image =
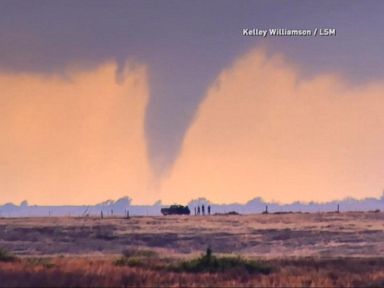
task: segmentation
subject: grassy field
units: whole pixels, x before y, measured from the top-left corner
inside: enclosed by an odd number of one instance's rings
[[[0,219],[0,286],[46,286],[50,287],[85,286],[117,286],[121,287],[138,286],[228,286],[323,287],[358,286],[371,287],[384,286],[384,213],[319,213],[309,214],[301,213],[287,214],[212,216],[185,216],[113,218],[4,218]],[[207,255],[207,247],[212,248]]]

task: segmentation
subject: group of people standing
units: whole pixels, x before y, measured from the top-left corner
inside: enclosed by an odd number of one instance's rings
[[[204,203],[202,206],[201,204],[201,208],[199,204],[197,207],[194,207],[194,215],[205,215],[205,206]],[[211,207],[209,204],[207,207],[207,215],[210,215],[211,213]]]

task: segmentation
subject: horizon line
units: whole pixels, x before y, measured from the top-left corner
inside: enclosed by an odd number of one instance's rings
[[[375,197],[374,196],[359,198],[355,198],[351,196],[347,196],[341,199],[332,199],[325,201],[305,201],[297,200],[285,203],[274,200],[268,201],[259,196],[253,198],[243,203],[239,202],[217,203],[211,201],[203,196],[189,200],[187,203],[180,203],[175,202],[169,203],[163,203],[161,199],[158,200],[151,204],[146,203],[146,204],[133,203],[134,199],[128,196],[123,196],[115,200],[111,199],[106,200],[98,203],[68,204],[64,203],[60,204],[39,204],[37,203],[31,204],[26,200],[21,201],[18,205],[13,202],[0,203],[0,207],[8,205],[19,206],[19,207],[24,206],[33,207],[31,206],[49,207],[72,206],[70,207],[93,206],[112,205],[118,203],[119,201],[126,200],[129,206],[167,206],[177,204],[183,204],[188,205],[193,202],[206,202],[212,205],[246,205],[256,200],[262,203],[281,206],[299,204],[303,205],[326,204],[335,202],[352,201],[357,201],[359,202],[371,199],[378,200],[384,200],[384,190],[381,196]]]

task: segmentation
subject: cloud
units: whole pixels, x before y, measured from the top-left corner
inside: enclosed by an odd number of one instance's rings
[[[308,80],[279,54],[268,58],[263,51],[256,50],[240,58],[230,67],[222,72],[207,93],[205,100],[201,103],[195,120],[185,137],[180,155],[168,177],[162,182],[163,198],[164,202],[184,201],[203,196],[217,203],[238,201],[244,202],[259,195],[267,200],[286,202],[297,200],[308,201],[322,201],[350,196],[359,198],[380,195],[384,184],[384,163],[381,158],[384,153],[384,115],[382,106],[384,91],[384,85],[380,83],[370,83],[358,86],[349,83],[336,75],[320,75]]]
[[[46,204],[65,203],[72,204],[95,203],[110,198],[115,199],[128,194],[137,202],[152,202],[159,198],[148,191],[151,178],[144,131],[144,115],[149,96],[146,67],[139,66],[120,72],[118,82],[116,78],[116,64],[108,63],[91,70],[69,69],[64,76],[49,76],[31,73],[18,74],[0,73],[0,113],[1,117],[0,128],[0,186],[2,202],[28,200],[33,203]]]
[[[384,153],[384,115],[381,108],[384,85],[378,82],[355,86],[336,75],[325,74],[308,79],[281,55],[267,56],[262,50],[255,50],[241,57],[221,73],[208,90],[184,139],[180,155],[169,173],[159,180],[152,176],[145,134],[145,122],[150,91],[146,66],[130,65],[123,71],[110,62],[95,68],[81,69],[70,68],[60,76],[49,76],[45,74],[0,72],[0,152],[0,180],[1,202],[19,202],[27,198],[30,203],[49,204],[74,204],[95,203],[128,195],[133,198],[134,203],[152,203],[160,198],[164,203],[183,202],[202,196],[216,203],[231,202],[245,202],[257,196],[282,202],[301,201],[325,201],[349,196],[359,198],[380,195],[383,187],[384,167],[381,157]]]

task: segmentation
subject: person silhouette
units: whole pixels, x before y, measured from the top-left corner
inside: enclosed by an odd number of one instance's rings
[[[197,211],[197,215],[200,215],[200,206],[198,206]]]
[[[203,204],[202,207],[202,214],[205,215],[205,208]]]
[[[209,216],[211,213],[211,207],[209,204],[207,208],[208,214]]]

